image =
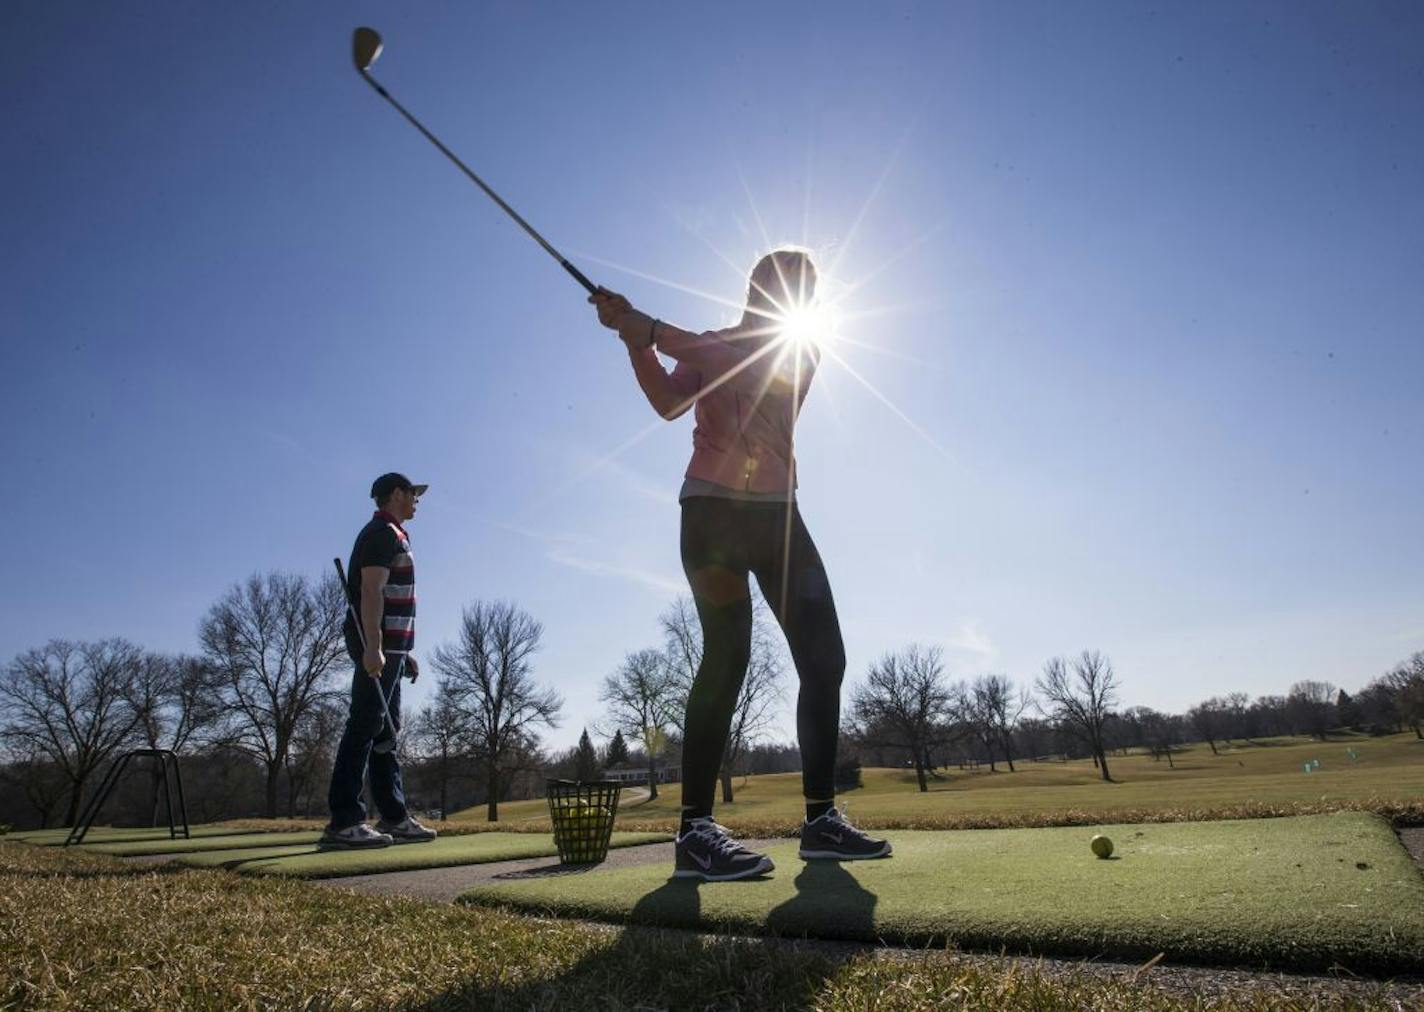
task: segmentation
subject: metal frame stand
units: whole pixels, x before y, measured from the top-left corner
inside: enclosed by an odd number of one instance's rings
[[[158,759],[162,772],[165,803],[171,840],[179,837],[169,779],[169,763],[171,759],[173,779],[176,785],[182,839],[191,839],[178,758],[174,750],[143,748],[124,753],[111,765],[99,787],[86,806],[81,816],[66,838],[64,846],[81,843],[95,820],[102,806],[117,784],[121,775],[131,760],[144,757]]]

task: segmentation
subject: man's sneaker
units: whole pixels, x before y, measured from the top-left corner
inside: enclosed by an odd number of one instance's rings
[[[355,849],[388,847],[393,843],[393,837],[383,832],[378,832],[363,822],[339,830],[328,827],[323,833],[318,842],[318,846],[325,849]]]
[[[707,881],[729,881],[769,873],[775,868],[770,857],[754,852],[735,841],[724,827],[717,824],[710,817],[692,820],[686,833],[678,836],[675,842],[675,878],[697,878]]]
[[[888,840],[872,838],[852,825],[839,810],[833,807],[824,814],[809,822],[803,822],[799,855],[802,859],[853,860],[886,857],[892,853],[892,847]]]
[[[426,842],[434,840],[437,835],[437,831],[422,824],[412,816],[408,815],[405,819],[394,824],[384,819],[377,822],[376,830],[381,833],[386,834],[397,844],[405,843]]]

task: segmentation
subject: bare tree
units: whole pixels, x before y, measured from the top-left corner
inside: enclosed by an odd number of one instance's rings
[[[951,691],[945,682],[941,648],[912,645],[897,653],[888,653],[872,665],[863,684],[853,692],[850,709],[851,719],[860,737],[869,744],[905,748],[910,754],[921,792],[928,792],[927,774],[931,767],[931,748],[944,737],[944,727],[952,712]]]
[[[1335,726],[1337,716],[1335,702],[1337,690],[1332,683],[1312,680],[1303,680],[1293,684],[1286,698],[1286,710],[1291,723],[1298,729],[1321,741],[1325,740],[1331,728]]]
[[[321,787],[328,781],[348,710],[342,700],[334,696],[325,696],[305,712],[295,729],[284,767],[287,792],[286,813],[288,818],[297,818],[299,806],[303,817],[311,817],[313,806],[321,796]]]
[[[1208,744],[1213,755],[1219,755],[1215,742],[1225,738],[1225,726],[1228,720],[1228,702],[1217,697],[1212,697],[1192,707],[1187,714],[1187,718],[1196,734]]]
[[[271,819],[277,815],[279,783],[287,767],[294,736],[311,709],[333,695],[333,676],[344,667],[347,656],[341,626],[345,604],[342,589],[333,576],[312,585],[303,575],[273,573],[252,576],[216,602],[201,622],[199,635],[206,659],[214,671],[227,716],[224,744],[261,762],[265,772],[265,815]]]
[[[125,698],[124,689],[140,667],[140,649],[120,638],[84,643],[53,640],[44,647],[23,652],[11,662],[0,681],[0,712],[3,716],[3,735],[10,744],[33,758],[42,757],[62,772],[70,790],[64,824],[73,825],[79,814],[84,787],[94,772],[120,748],[132,742],[141,717]]]
[[[1175,768],[1173,753],[1180,740],[1183,718],[1159,712],[1150,708],[1139,706],[1126,711],[1123,716],[1137,726],[1143,742],[1156,762],[1166,757],[1170,768]]]
[[[675,685],[678,697],[677,702],[684,704],[702,661],[703,647],[700,622],[692,597],[680,594],[659,617],[659,623],[664,633],[666,662],[669,677]],[[672,721],[680,732],[684,732],[685,706],[673,706]]]
[[[1387,677],[1387,675],[1373,680],[1355,695],[1355,701],[1362,721],[1369,733],[1374,735],[1403,731],[1404,725],[1396,705],[1396,694]]]
[[[219,714],[214,673],[210,665],[201,657],[146,652],[141,655],[133,677],[123,689],[127,701],[139,718],[138,728],[144,745],[150,749],[166,748],[178,752],[215,725]],[[149,808],[151,825],[158,825],[160,794],[163,783],[163,767],[155,762],[150,778]]]
[[[66,796],[71,793],[71,784],[61,768],[31,743],[16,741],[6,743],[0,755],[0,782],[24,797],[40,820],[38,828],[49,828],[50,821],[56,817]]]
[[[724,804],[733,802],[733,774],[750,748],[773,726],[778,706],[784,701],[782,683],[786,668],[785,656],[779,641],[771,631],[774,623],[764,602],[757,596],[753,606],[752,640],[748,667],[737,697],[719,773]],[[685,734],[686,702],[702,659],[703,649],[700,623],[691,597],[681,596],[659,617],[665,636],[665,651],[669,673],[676,687],[670,715],[679,734]]]
[[[1285,696],[1271,696],[1263,695],[1256,698],[1247,710],[1246,717],[1248,732],[1246,736],[1250,738],[1289,734],[1294,733],[1287,716],[1287,701]]]
[[[1223,699],[1224,708],[1223,715],[1225,724],[1223,732],[1228,740],[1247,737],[1250,697],[1246,692],[1235,691],[1227,694]]]
[[[439,808],[443,818],[449,818],[449,784],[459,773],[467,758],[467,726],[462,712],[460,694],[455,682],[448,678],[441,678],[437,683],[433,700],[422,709],[415,720],[410,741],[420,756],[431,764],[438,786]]]
[[[470,755],[482,767],[487,789],[487,821],[496,822],[502,786],[514,771],[525,768],[537,751],[536,727],[557,727],[563,701],[555,691],[537,687],[532,676],[532,657],[542,644],[542,624],[512,603],[477,601],[464,609],[456,642],[439,646],[434,653],[434,668],[449,682],[466,725]]]
[[[1117,685],[1114,671],[1108,658],[1097,651],[1084,650],[1072,663],[1071,675],[1068,662],[1062,658],[1054,658],[1045,663],[1044,670],[1037,683],[1037,689],[1047,702],[1047,712],[1078,735],[1091,752],[1104,780],[1111,781],[1104,740],[1104,727],[1112,706],[1116,702]]]
[[[619,670],[605,679],[599,699],[608,706],[608,717],[613,726],[635,740],[644,750],[648,764],[650,800],[658,798],[656,769],[657,757],[666,743],[668,728],[674,724],[678,688],[664,652],[653,649],[644,649],[627,655]]]
[[[1418,651],[1398,665],[1385,676],[1385,683],[1393,690],[1396,711],[1401,721],[1413,729],[1417,738],[1424,739],[1424,651]]]
[[[958,717],[985,748],[991,765],[991,771],[995,769],[995,748],[1000,749],[1011,772],[1015,771],[1013,738],[1024,713],[1033,701],[1027,688],[1016,692],[1012,681],[1005,675],[989,674],[977,677],[968,687],[961,682],[955,689],[955,707]]]
[[[997,754],[997,737],[993,729],[990,715],[986,712],[974,687],[961,681],[954,684],[950,691],[953,721],[962,731],[965,737],[974,742],[988,761],[992,772],[996,770]],[[977,753],[971,757],[975,763],[981,761]]]

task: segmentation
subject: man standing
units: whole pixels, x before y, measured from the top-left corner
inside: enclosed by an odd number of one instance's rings
[[[392,472],[375,479],[370,492],[377,508],[375,514],[357,536],[347,569],[347,592],[360,621],[365,645],[350,612],[347,616],[344,631],[348,651],[355,665],[349,714],[336,756],[329,793],[331,821],[320,839],[320,846],[335,848],[385,847],[391,844],[434,840],[436,831],[419,823],[407,810],[394,745],[399,726],[401,677],[407,673],[414,682],[419,668],[412,654],[416,605],[414,565],[404,524],[415,516],[418,499],[429,486],[412,484],[403,474]],[[373,798],[381,816],[374,830],[366,824],[366,809],[360,794],[368,767]]]

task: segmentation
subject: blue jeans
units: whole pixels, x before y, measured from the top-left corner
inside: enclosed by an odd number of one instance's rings
[[[362,795],[362,784],[368,769],[373,798],[382,818],[389,822],[400,822],[408,816],[398,761],[394,751],[373,751],[376,741],[390,738],[400,727],[400,679],[404,669],[404,656],[388,656],[379,684],[358,665],[353,674],[350,711],[336,755],[328,797],[332,829],[341,830],[365,821],[367,814]],[[389,705],[392,728],[385,728],[384,713],[378,692],[391,692]]]

